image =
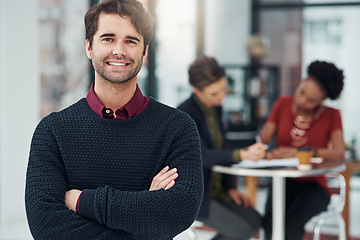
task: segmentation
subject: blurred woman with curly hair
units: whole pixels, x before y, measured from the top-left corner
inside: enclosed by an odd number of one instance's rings
[[[335,161],[344,159],[345,147],[342,126],[341,116],[339,110],[324,105],[324,100],[329,99],[335,100],[339,97],[344,85],[344,78],[343,71],[337,68],[334,64],[323,61],[314,61],[308,66],[306,79],[300,82],[293,97],[287,96],[282,96],[277,99],[261,132],[261,139],[263,143],[267,144],[275,137],[276,148],[269,152],[268,159],[296,157],[297,147],[311,147],[314,157],[321,157],[326,161]],[[296,240],[301,239],[304,233],[304,227],[306,223],[310,218],[326,209],[330,199],[330,193],[324,176],[319,176],[315,177],[310,177],[286,180],[286,198],[285,233],[286,239]],[[271,196],[272,192],[270,189],[263,221],[266,239],[271,239],[272,221],[272,205]]]

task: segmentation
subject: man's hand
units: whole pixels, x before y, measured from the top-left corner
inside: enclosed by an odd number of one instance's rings
[[[65,195],[65,205],[70,209],[76,212],[76,205],[79,197],[82,192],[82,191],[76,189],[72,189],[72,190],[67,191]]]
[[[249,198],[244,194],[238,191],[234,188],[233,188],[229,190],[228,189],[228,193],[231,198],[237,205],[242,205],[246,208],[254,208]]]
[[[153,179],[151,183],[151,185],[149,191],[157,190],[163,188],[166,190],[171,188],[175,184],[175,180],[178,176],[177,170],[178,169],[174,168],[170,170],[168,166],[167,166],[159,172]]]

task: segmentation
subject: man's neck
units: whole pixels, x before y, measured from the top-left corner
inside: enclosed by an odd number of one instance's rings
[[[94,91],[98,98],[103,103],[106,108],[110,108],[115,111],[129,102],[134,95],[137,85],[136,79],[133,79],[125,83],[119,84],[115,84],[104,80],[100,81],[95,79]]]

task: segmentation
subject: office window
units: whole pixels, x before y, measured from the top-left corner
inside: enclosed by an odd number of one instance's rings
[[[312,20],[306,21],[305,19],[304,26],[304,31],[308,32],[304,34],[306,38],[304,42],[306,43],[320,45],[318,44],[323,44],[337,46],[341,45],[342,35],[342,21],[339,19],[330,19],[328,20]]]
[[[59,110],[85,96],[88,89],[88,66],[89,62],[85,54],[85,39],[83,17],[89,6],[88,1],[54,0],[39,0],[39,40],[40,58],[41,98],[41,116],[43,117],[53,111]]]
[[[339,100],[335,101],[328,101],[327,104],[340,109],[342,115],[344,135],[347,144],[351,144],[355,141],[355,147],[359,158],[360,154],[360,131],[357,124],[360,120],[360,106],[357,99],[360,84],[357,77],[360,76],[360,69],[358,66],[358,55],[360,48],[358,41],[360,37],[360,30],[357,24],[360,20],[360,6],[359,1],[328,1],[324,1],[305,1],[295,7],[283,4],[278,7],[264,8],[259,8],[259,28],[261,33],[269,37],[271,41],[271,48],[268,54],[263,61],[269,64],[275,64],[279,65],[281,77],[280,81],[281,85],[281,94],[292,94],[300,81],[305,75],[307,66],[314,60],[320,60],[332,62],[340,68],[344,70],[345,80],[345,84],[344,89]]]
[[[303,12],[303,19],[304,25],[303,29],[302,58],[302,72],[304,73],[308,64],[315,59],[323,60],[335,63],[338,67],[344,70],[345,80],[345,84],[344,89],[339,100],[335,101],[328,101],[327,104],[340,109],[342,116],[344,132],[344,136],[346,143],[350,146],[355,142],[355,148],[357,152],[357,157],[360,157],[360,131],[357,124],[360,120],[360,107],[357,103],[358,89],[360,89],[360,84],[357,77],[360,75],[360,70],[358,66],[358,55],[360,48],[358,41],[360,37],[360,30],[357,25],[360,20],[360,6],[344,6],[341,7],[305,8]]]
[[[158,100],[175,107],[184,99],[190,96],[191,90],[188,81],[187,69],[191,62],[195,59],[196,47],[196,1],[192,0],[158,0],[156,7],[157,26],[156,33],[156,72],[158,96]]]

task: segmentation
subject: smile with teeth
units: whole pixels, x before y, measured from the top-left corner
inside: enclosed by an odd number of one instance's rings
[[[118,66],[124,66],[128,64],[126,63],[112,62],[111,62],[108,62],[109,65]]]

